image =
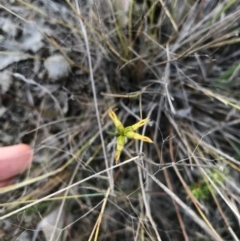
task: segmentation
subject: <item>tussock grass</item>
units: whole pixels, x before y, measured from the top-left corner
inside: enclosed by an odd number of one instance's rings
[[[2,145],[24,142],[32,145],[35,151],[34,163],[28,172],[20,176],[13,185],[0,189],[1,216],[0,229],[5,240],[15,240],[24,234],[27,239],[45,240],[43,233],[36,234],[36,226],[58,207],[59,212],[50,232],[50,240],[56,240],[56,233],[61,234],[61,240],[237,240],[240,236],[239,219],[240,124],[239,117],[239,41],[240,5],[238,1],[142,0],[132,2],[124,8],[110,1],[83,1],[17,0],[13,3],[4,0],[0,5],[1,37],[0,68],[14,77],[7,92],[1,93],[0,104],[8,110],[0,119]],[[124,126],[129,126],[148,116],[152,121],[138,132],[154,140],[152,144],[129,140],[125,145],[118,164],[114,162],[116,138],[112,134],[116,129],[107,114],[109,107],[113,107]],[[57,63],[52,72],[46,71],[47,60],[54,55],[60,56],[71,70],[52,80],[48,73],[57,73]]]

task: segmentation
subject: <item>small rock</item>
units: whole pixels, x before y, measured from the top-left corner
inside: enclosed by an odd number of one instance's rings
[[[6,93],[9,89],[12,83],[12,75],[8,72],[10,71],[5,70],[1,72],[0,73],[0,89],[2,93]]]
[[[0,117],[2,117],[7,110],[6,108],[2,106],[1,108],[0,106]]]
[[[64,78],[68,76],[70,71],[70,66],[69,64],[62,55],[58,54],[49,57],[45,60],[44,65],[48,73],[49,78],[53,81],[56,81],[60,79]]]
[[[10,36],[12,37],[16,37],[17,33],[17,26],[11,21],[7,19],[5,19],[5,21],[3,25],[2,26],[2,30]]]

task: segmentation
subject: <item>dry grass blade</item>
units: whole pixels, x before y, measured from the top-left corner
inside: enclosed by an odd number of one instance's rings
[[[98,238],[98,236],[101,223],[104,212],[108,198],[108,197],[110,193],[110,188],[108,188],[108,189],[105,196],[104,201],[102,205],[101,211],[94,227],[90,236],[88,240],[91,241],[94,234],[95,232],[94,241],[96,241]]]
[[[140,166],[142,170],[144,170],[147,175],[156,182],[159,186],[160,187],[170,196],[174,199],[176,203],[177,203],[184,209],[186,213],[192,217],[194,221],[198,223],[203,229],[204,230],[216,240],[222,241],[221,237],[215,232],[208,227],[205,223],[205,222],[200,219],[193,210],[192,210],[183,202],[170,190],[152,175],[150,175],[146,169],[144,167]]]

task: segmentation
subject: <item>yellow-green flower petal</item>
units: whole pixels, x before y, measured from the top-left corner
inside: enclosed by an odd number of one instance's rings
[[[141,140],[146,142],[153,143],[153,141],[149,138],[145,136],[139,134],[132,131],[127,131],[126,133],[125,131],[125,136],[130,139],[132,139]]]
[[[116,163],[118,163],[121,153],[124,147],[125,141],[125,137],[120,135],[117,139],[117,143],[115,155],[115,159]]]
[[[115,125],[118,132],[117,145],[116,143],[115,159],[116,163],[118,163],[122,151],[124,147],[125,142],[125,138],[140,140],[151,143],[153,143],[153,141],[149,138],[145,136],[139,134],[135,132],[137,129],[143,126],[149,122],[151,120],[148,118],[144,118],[146,119],[141,120],[135,124],[131,126],[129,126],[125,128],[112,109],[109,109],[108,113],[110,118],[111,118]]]
[[[131,126],[133,131],[135,131],[142,126],[146,124],[150,121],[150,118],[146,118],[141,120],[135,124]]]
[[[109,113],[108,111],[109,116],[112,120],[118,131],[120,133],[124,131],[124,127],[120,120],[118,118],[115,113],[112,109],[109,109]]]

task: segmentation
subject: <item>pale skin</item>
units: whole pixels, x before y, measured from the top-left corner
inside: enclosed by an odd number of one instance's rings
[[[33,152],[30,146],[23,144],[17,144],[19,145],[15,145],[6,147],[0,147],[0,188],[12,184],[14,177],[23,172],[31,165],[33,157]]]

